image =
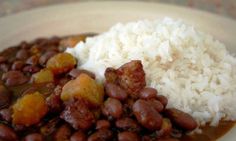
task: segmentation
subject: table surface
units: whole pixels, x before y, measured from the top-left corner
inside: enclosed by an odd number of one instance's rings
[[[231,18],[236,20],[236,0],[139,0],[142,1],[153,2],[157,2],[175,5],[178,5],[193,8],[202,10],[206,11],[220,15]],[[89,0],[0,0],[0,17],[8,15],[27,10],[39,7],[57,4],[73,2],[84,1],[91,1]]]

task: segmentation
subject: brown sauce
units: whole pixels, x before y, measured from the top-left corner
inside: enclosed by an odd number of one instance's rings
[[[214,127],[207,125],[203,127],[202,128],[202,133],[200,134],[188,135],[184,135],[181,139],[181,141],[214,141],[225,135],[229,130],[230,132],[230,129],[234,127],[235,123],[236,122],[228,121],[221,121],[217,127]]]

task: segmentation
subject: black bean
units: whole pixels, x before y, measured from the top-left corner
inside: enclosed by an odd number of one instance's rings
[[[43,135],[42,135],[38,133],[34,133],[27,135],[24,140],[25,141],[44,141]]]
[[[0,139],[4,140],[5,141],[17,141],[17,136],[13,129],[10,128],[3,124],[0,124]]]
[[[106,94],[110,97],[115,98],[119,100],[125,100],[127,97],[128,96],[126,92],[120,87],[119,86],[112,83],[106,83],[105,88]]]

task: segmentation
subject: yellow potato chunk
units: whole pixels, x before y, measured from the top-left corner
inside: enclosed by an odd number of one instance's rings
[[[81,74],[74,80],[72,80],[66,83],[62,89],[61,98],[63,101],[67,101],[74,98],[77,99],[81,99],[86,101],[95,106],[98,106],[102,104],[103,100],[104,93],[103,86],[90,77],[86,74]]]
[[[47,69],[43,69],[38,72],[34,74],[33,73],[32,80],[35,84],[36,83],[42,83],[53,82],[54,80],[54,75],[51,70]]]
[[[54,74],[59,74],[64,73],[72,69],[76,64],[76,60],[71,54],[67,53],[58,53],[58,54],[52,57],[48,60],[46,64],[46,68],[50,69]]]
[[[13,106],[13,113],[12,117],[13,121],[11,121],[15,124],[18,124],[28,126],[38,123],[42,117],[44,117],[47,112],[48,112],[48,108],[45,101],[44,97],[38,92],[36,92],[34,93],[25,95],[21,98],[17,100],[17,101]]]

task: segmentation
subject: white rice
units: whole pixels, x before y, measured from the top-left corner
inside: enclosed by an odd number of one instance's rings
[[[70,48],[66,50],[79,60],[79,68],[87,69],[95,73],[100,80],[104,79],[104,68],[111,67],[117,68],[128,61],[136,59],[141,60],[146,74],[147,85],[158,89],[159,93],[168,97],[169,101],[168,107],[175,107],[184,111],[192,115],[197,121],[199,125],[203,125],[209,122],[212,126],[216,126],[220,120],[236,120],[236,58],[230,55],[223,44],[216,40],[210,35],[206,34],[179,20],[175,20],[168,18],[161,20],[150,21],[146,20],[124,24],[119,23],[111,28],[109,31],[91,38],[87,38],[86,42],[80,42],[74,48]]]

